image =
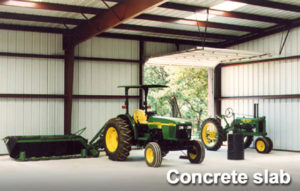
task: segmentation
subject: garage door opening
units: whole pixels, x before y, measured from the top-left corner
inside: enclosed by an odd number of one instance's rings
[[[214,102],[214,68],[219,64],[226,64],[239,63],[269,57],[270,54],[236,50],[197,47],[192,49],[176,52],[161,56],[149,58],[145,64],[144,73],[144,84],[162,84],[170,87],[161,91],[156,89],[149,92],[149,103],[158,114],[164,116],[179,117],[193,121],[193,131],[195,136],[200,130],[200,125],[203,120],[207,118],[215,115]]]

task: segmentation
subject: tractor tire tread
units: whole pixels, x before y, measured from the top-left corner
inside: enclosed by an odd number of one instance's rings
[[[110,160],[117,161],[123,161],[127,159],[131,150],[131,144],[133,140],[133,134],[132,130],[125,120],[122,119],[117,117],[117,118],[110,119],[105,125],[105,133],[110,126],[114,126],[118,132],[118,146],[117,150],[113,153],[111,153],[106,149],[106,145],[105,148],[106,154],[108,155]]]
[[[227,140],[226,139],[226,133],[222,127],[220,123],[217,119],[213,118],[209,118],[207,119],[202,123],[201,128],[201,138],[203,143],[207,150],[216,151],[222,146],[223,141]],[[203,127],[208,123],[212,123],[217,127],[218,131],[219,137],[216,144],[214,146],[210,147],[205,144],[202,136]]]

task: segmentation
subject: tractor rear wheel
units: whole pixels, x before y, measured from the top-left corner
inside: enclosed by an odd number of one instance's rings
[[[192,145],[191,146],[187,151],[188,158],[190,162],[194,164],[198,164],[202,163],[205,157],[205,148],[202,142],[198,141],[192,141]]]
[[[273,148],[273,144],[272,140],[268,137],[265,137],[269,143],[269,147],[270,145],[269,150],[267,153],[271,152]]]
[[[162,158],[162,154],[160,146],[155,142],[151,142],[146,145],[144,153],[146,162],[147,165],[151,167],[159,167],[161,166]]]
[[[206,149],[214,151],[218,150],[221,146],[224,140],[226,140],[226,133],[223,129],[220,123],[216,119],[212,118],[208,118],[202,123],[201,132],[201,137],[202,141],[206,148]]]
[[[111,119],[105,124],[104,129],[104,142],[106,154],[108,155],[109,159],[116,161],[122,161],[126,160],[129,155],[129,153],[131,149],[132,140],[133,140],[132,130],[129,125],[126,121],[120,118],[115,118]]]
[[[255,143],[255,147],[258,153],[269,153],[270,151],[270,145],[269,141],[265,138],[264,137],[260,137],[256,139]]]

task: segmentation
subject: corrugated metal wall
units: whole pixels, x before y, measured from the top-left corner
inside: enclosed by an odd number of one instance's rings
[[[64,64],[63,60],[49,59],[25,58],[20,58],[0,56],[0,94],[64,94],[64,86],[63,82],[64,76]],[[32,99],[0,98],[0,139],[7,135],[56,134],[62,134],[64,121],[63,117],[64,105],[62,99]],[[41,33],[25,32],[19,32],[7,30],[0,30],[0,52],[19,53],[46,54],[57,54],[62,52],[62,42],[61,35]],[[4,143],[0,140],[0,153],[7,153]]]
[[[296,94],[300,94],[300,59],[288,60],[269,62],[247,65],[224,67],[222,69],[222,97],[241,96],[279,95]],[[268,99],[263,100],[226,100],[222,101],[222,113],[228,107],[233,108],[238,114],[253,115],[253,103],[259,103],[260,115],[265,115],[267,119],[267,131],[274,143],[274,148],[279,149],[300,151],[300,143],[299,139],[300,135],[300,99]],[[279,52],[282,33],[280,33],[233,47],[236,49],[269,52],[276,56]],[[284,56],[300,55],[300,48],[299,44],[300,38],[300,28],[296,28],[291,31],[282,54]]]
[[[0,137],[11,135],[20,135],[63,134],[64,130],[64,99],[39,99],[17,98],[0,98]],[[21,58],[4,56],[0,56],[0,93],[5,94],[64,94],[64,61],[60,59],[30,58]],[[74,71],[74,95],[124,95],[124,89],[116,87],[120,85],[139,84],[139,63],[135,62],[93,61],[80,61],[76,60]],[[107,120],[125,111],[120,108],[124,103],[124,99],[73,99],[72,128],[72,133],[84,127],[88,127],[87,132],[82,135],[89,139],[102,127]],[[0,52],[52,55],[63,55],[62,42],[62,36],[55,34],[0,30]],[[139,42],[134,40],[126,40],[103,38],[93,38],[77,47],[75,51],[75,56],[120,59],[139,60]],[[145,42],[144,52],[146,57],[160,55],[177,50],[175,44]],[[138,99],[130,99],[130,110],[138,107]],[[5,146],[1,141],[0,146],[0,154],[7,153]],[[131,91],[129,95],[138,95],[138,91]]]
[[[74,71],[74,95],[125,95],[125,91],[124,88],[118,88],[119,85],[126,85],[139,84],[139,63],[135,62],[90,61],[89,61],[76,61]],[[83,134],[86,138],[90,138],[97,133],[104,124],[111,118],[115,117],[119,114],[124,113],[121,107],[124,103],[125,99],[101,100],[89,99],[85,100],[81,99],[77,100],[73,100],[72,127],[72,133],[84,127],[88,127],[87,131]],[[134,40],[126,40],[103,38],[94,38],[79,45],[76,50],[75,56],[121,59],[139,60],[139,42]],[[134,108],[138,108],[138,99],[130,100],[130,111]],[[138,91],[131,90],[130,95],[139,95]]]

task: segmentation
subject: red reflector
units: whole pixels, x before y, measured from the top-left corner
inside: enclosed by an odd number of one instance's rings
[[[127,109],[126,105],[124,105],[123,104],[122,109]]]
[[[147,106],[147,109],[151,109],[151,106]]]

